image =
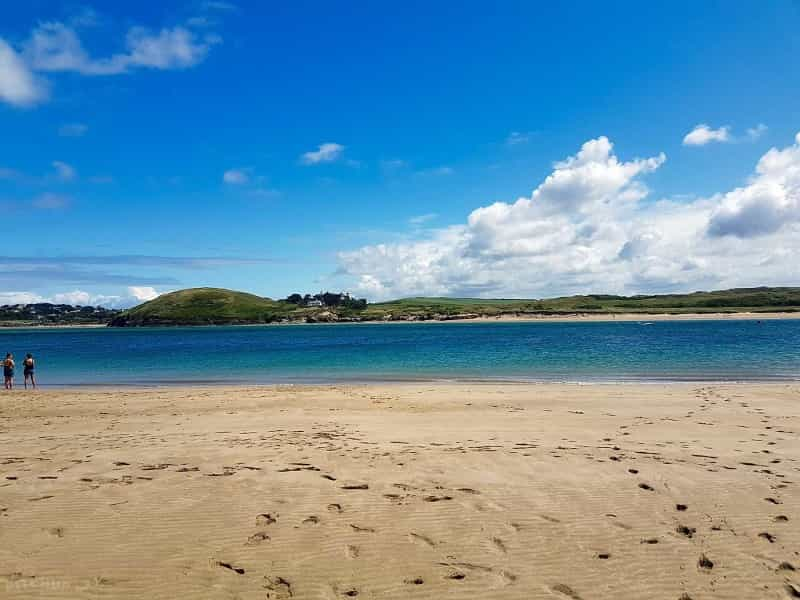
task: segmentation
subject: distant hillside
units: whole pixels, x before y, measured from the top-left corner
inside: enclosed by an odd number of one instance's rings
[[[761,287],[685,294],[624,296],[608,295],[583,295],[540,300],[445,298],[411,298],[362,306],[313,307],[300,305],[286,300],[276,301],[247,293],[215,288],[196,288],[166,294],[115,316],[110,324],[114,326],[181,325],[222,325],[285,322],[305,322],[412,321],[466,319],[502,316],[530,316],[639,313],[643,315],[661,313],[800,312],[800,288],[771,288]]]
[[[247,293],[217,288],[193,288],[165,294],[119,314],[110,322],[111,326],[202,325],[218,325],[268,323],[273,322],[293,312],[294,306],[285,302],[279,302]]]
[[[432,298],[410,298],[370,305],[365,313],[365,317],[388,314],[414,316],[431,319],[433,315],[448,315],[470,313],[486,316],[552,314],[559,314],[668,313],[770,312],[791,312],[800,311],[800,288],[792,287],[774,288],[760,287],[685,294],[623,296],[611,295],[582,295],[539,300]]]
[[[67,325],[79,325],[106,324],[121,311],[97,306],[75,306],[63,304],[41,303],[0,305],[0,326],[13,327],[24,326]]]

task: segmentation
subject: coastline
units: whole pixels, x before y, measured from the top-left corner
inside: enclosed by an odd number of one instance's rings
[[[0,520],[0,589],[15,598],[70,598],[99,595],[117,598],[248,598],[377,597],[637,600],[644,598],[764,597],[767,588],[782,598],[787,585],[800,585],[798,573],[780,565],[797,565],[796,549],[800,543],[800,490],[795,476],[800,464],[800,384],[565,385],[482,382],[428,383],[74,389],[0,394]]]
[[[616,322],[724,320],[800,320],[800,312],[727,312],[705,313],[663,313],[581,313],[561,315],[538,315],[528,314],[518,315],[480,316],[465,318],[372,320],[362,320],[358,321],[338,320],[309,322],[301,321],[262,323],[211,324],[195,325],[154,325],[123,327],[111,327],[107,324],[19,325],[0,325],[0,333],[4,330],[95,329],[134,329],[146,327],[256,327],[310,325],[364,325],[387,324],[414,324],[482,323],[571,322]]]
[[[738,312],[734,313],[608,313],[601,314],[585,313],[562,315],[520,315],[480,316],[475,318],[422,321],[416,322],[439,322],[446,323],[455,322],[459,323],[470,322],[611,322],[615,321],[626,322],[653,321],[730,320],[795,320],[800,319],[800,313],[788,312]]]

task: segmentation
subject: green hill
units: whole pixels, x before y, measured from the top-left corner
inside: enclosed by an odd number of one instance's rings
[[[110,325],[118,327],[128,326],[173,325],[219,325],[261,323],[269,323],[285,317],[293,311],[291,305],[247,293],[217,288],[193,288],[165,294],[121,313],[111,321]]]
[[[117,327],[159,325],[221,325],[293,322],[444,320],[448,319],[504,316],[545,316],[549,315],[638,313],[643,315],[661,313],[800,312],[800,288],[774,288],[760,287],[685,294],[623,296],[599,294],[542,299],[412,298],[374,304],[358,309],[339,307],[303,307],[283,300],[276,301],[251,294],[216,288],[196,288],[169,293],[119,314],[109,324]]]

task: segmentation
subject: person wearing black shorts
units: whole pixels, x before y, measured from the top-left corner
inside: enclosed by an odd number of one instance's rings
[[[14,371],[15,364],[11,353],[7,353],[6,357],[3,362],[4,378],[4,385],[6,390],[10,390],[13,389],[13,385]]]
[[[35,372],[35,362],[32,354],[28,353],[25,358],[23,362],[24,384],[25,389],[27,389],[29,380],[31,384],[33,389],[36,389],[36,384],[34,370]]]

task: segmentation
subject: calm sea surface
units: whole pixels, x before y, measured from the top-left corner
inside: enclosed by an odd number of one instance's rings
[[[800,380],[800,320],[750,321],[716,321],[549,323],[378,324],[241,327],[111,329],[0,329],[0,352],[13,352],[19,366],[26,351],[35,354],[39,383],[47,385],[311,382],[452,379],[499,379],[549,381],[761,381]],[[17,369],[17,381],[21,383],[22,369]]]

